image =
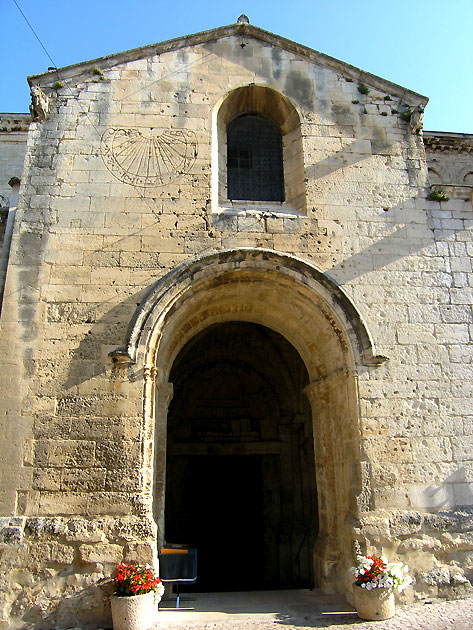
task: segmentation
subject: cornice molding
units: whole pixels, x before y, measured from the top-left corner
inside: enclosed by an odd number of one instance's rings
[[[425,148],[427,152],[434,152],[469,153],[473,153],[473,134],[450,133],[444,132],[430,132],[424,131],[423,136]]]
[[[8,133],[12,134],[17,133],[27,133],[31,122],[31,115],[26,113],[0,113],[0,133]]]

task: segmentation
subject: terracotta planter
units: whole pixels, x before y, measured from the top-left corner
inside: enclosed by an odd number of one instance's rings
[[[358,617],[365,620],[383,620],[391,618],[395,613],[395,602],[393,588],[376,588],[369,590],[355,584],[353,585],[355,604],[357,611]]]
[[[155,593],[152,591],[146,594],[126,597],[121,597],[113,595],[111,598],[111,604],[113,624],[114,630],[148,630],[154,623],[157,610],[157,600],[155,604]]]

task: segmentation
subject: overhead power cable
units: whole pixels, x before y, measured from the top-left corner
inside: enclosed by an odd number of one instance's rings
[[[54,61],[46,48],[39,37],[31,24],[22,10],[18,4],[17,0],[13,0],[14,3],[30,29],[39,43],[42,48],[54,67],[58,67]]]

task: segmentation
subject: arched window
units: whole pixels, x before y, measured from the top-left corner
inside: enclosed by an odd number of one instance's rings
[[[293,104],[282,94],[268,87],[249,85],[232,90],[214,110],[212,128],[212,207],[214,212],[236,213],[240,214],[246,211],[296,212],[306,214],[306,185],[300,117]]]
[[[262,116],[249,114],[244,114],[239,116],[227,126],[227,183],[229,200],[273,201],[284,202],[284,183],[281,133],[277,126]]]

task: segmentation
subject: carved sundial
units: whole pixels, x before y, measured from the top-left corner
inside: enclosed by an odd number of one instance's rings
[[[155,133],[152,129],[121,128],[113,127],[106,130],[102,137],[102,157],[107,168],[116,178],[125,183],[144,188],[168,184],[190,170],[196,158],[197,152],[197,141],[194,132],[187,130],[167,130]]]

